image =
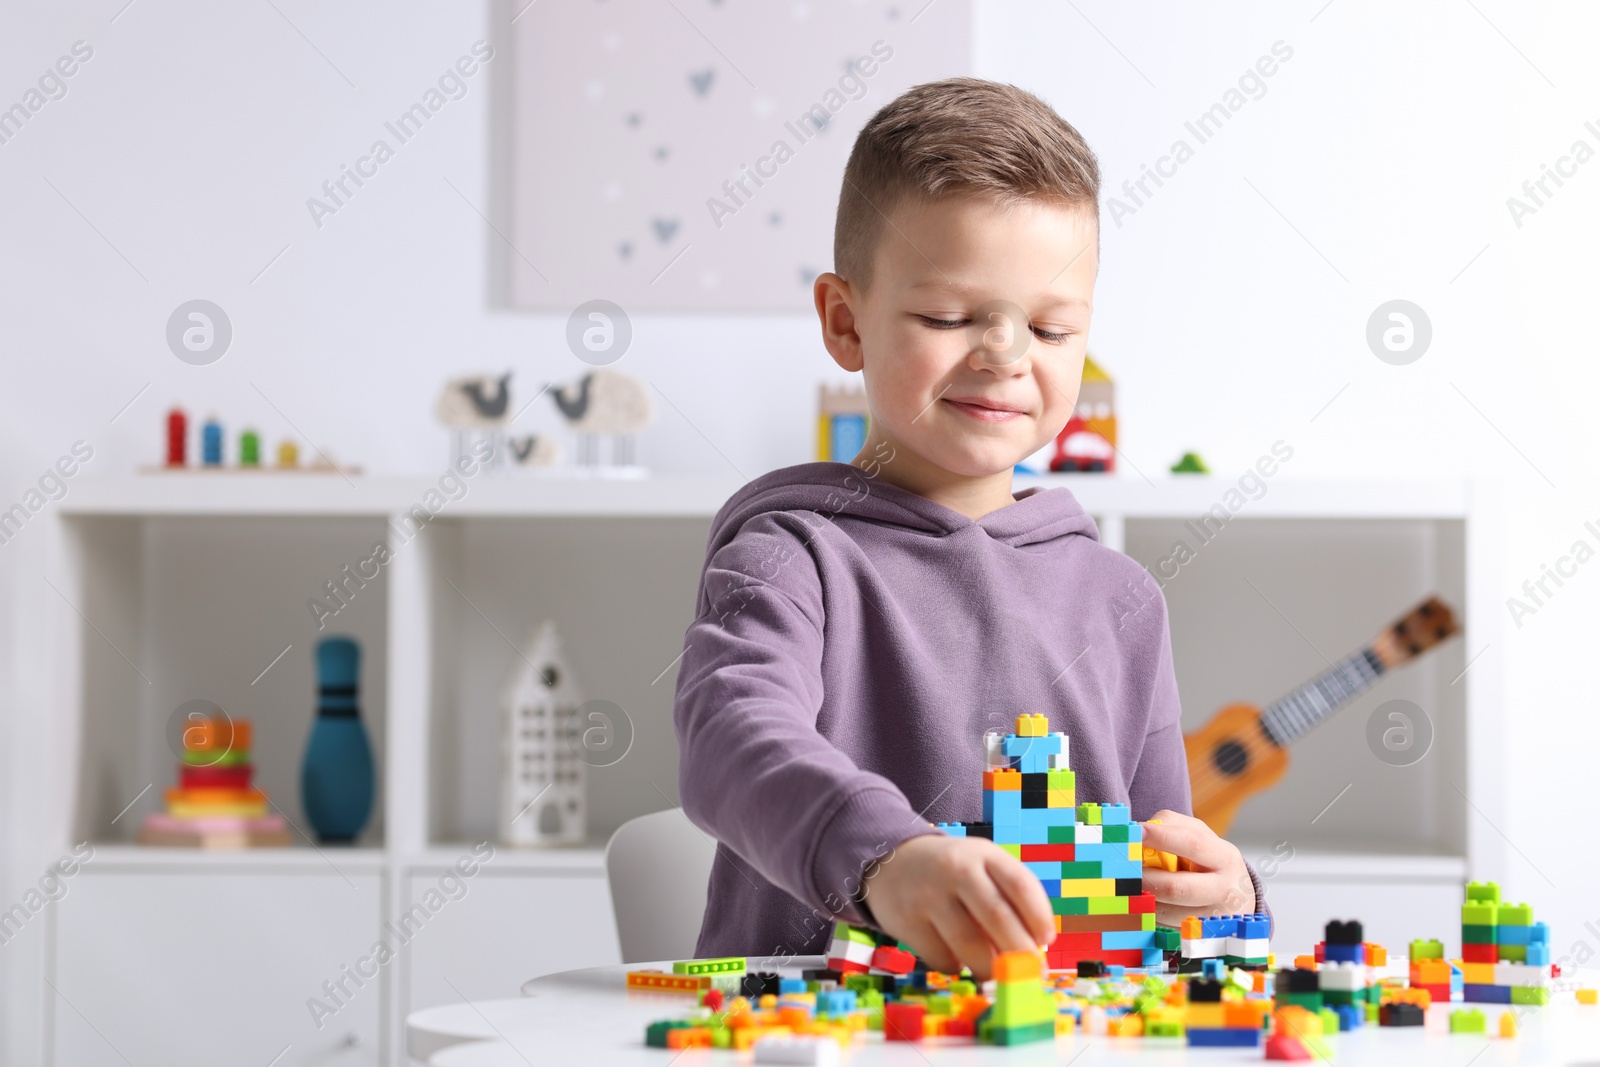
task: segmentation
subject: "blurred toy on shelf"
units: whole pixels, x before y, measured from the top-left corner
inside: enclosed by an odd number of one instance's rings
[[[166,415],[164,460],[162,466],[144,466],[139,468],[141,473],[191,472],[257,472],[274,471],[360,475],[361,467],[335,463],[326,450],[316,450],[316,460],[309,466],[300,466],[298,445],[290,438],[283,439],[276,450],[277,466],[269,467],[261,463],[261,437],[258,431],[248,428],[240,433],[236,463],[230,467],[226,462],[224,426],[216,415],[209,415],[199,429],[200,445],[198,453],[199,463],[190,466],[188,443],[189,420],[182,408],[174,407]]]
[[[178,786],[165,790],[166,811],[148,814],[136,838],[142,845],[224,850],[257,847],[278,847],[290,845],[290,830],[282,814],[269,811],[268,795],[252,783],[254,769],[250,756],[252,733],[250,720],[230,718],[218,709],[218,714],[190,719],[182,728]]]
[[[1197,452],[1187,451],[1182,456],[1169,470],[1175,474],[1209,474],[1210,470]]]
[[[830,386],[822,383],[818,393],[817,447],[816,460],[849,463],[859,454],[865,443],[870,423],[870,412],[864,388],[858,385]]]
[[[445,383],[435,404],[434,417],[452,433],[450,461],[452,465],[472,457],[474,462],[486,451],[477,445],[484,440],[490,443],[489,459],[482,461],[485,469],[493,470],[505,466],[507,451],[505,429],[514,415],[511,409],[510,371],[500,375],[478,374],[453,378]]]
[[[1086,356],[1078,401],[1072,416],[1057,436],[1055,453],[1050,462],[1051,472],[1113,472],[1115,468],[1117,422],[1115,414],[1115,383],[1091,357]]]
[[[353,844],[371,814],[375,793],[375,768],[371,746],[359,714],[360,645],[347,636],[331,636],[318,641],[315,653],[319,702],[302,764],[301,789],[303,808],[321,843]]]
[[[570,431],[576,435],[575,461],[579,470],[607,476],[636,477],[648,475],[648,471],[637,464],[635,435],[653,421],[653,404],[644,383],[629,376],[609,369],[595,369],[574,383],[551,387],[550,392]]]
[[[502,747],[502,779],[499,839],[510,846],[582,843],[586,834],[585,767],[580,755],[582,723],[578,720],[581,699],[574,675],[565,659],[553,621],[531,628],[528,651],[517,659],[502,691],[503,734]]]

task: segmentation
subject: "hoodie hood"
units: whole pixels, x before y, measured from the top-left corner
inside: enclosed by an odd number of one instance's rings
[[[948,536],[976,526],[997,542],[1019,548],[1079,535],[1098,542],[1097,526],[1067,488],[1030,487],[1015,495],[1016,501],[976,520],[843,462],[813,462],[774,470],[755,479],[732,495],[713,519],[707,554],[708,561],[752,518],[775,511],[810,511],[830,520],[841,515],[936,536]]]

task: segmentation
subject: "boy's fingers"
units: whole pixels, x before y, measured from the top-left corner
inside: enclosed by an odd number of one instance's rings
[[[1220,899],[1220,891],[1216,883],[1216,876],[1208,872],[1168,872],[1154,867],[1143,871],[1144,888],[1154,895],[1159,905],[1163,903],[1197,908],[1208,907]]]
[[[991,879],[980,874],[979,877],[961,886],[958,891],[961,900],[987,938],[998,951],[1019,951],[1037,948],[1038,943],[1029,934],[1009,900],[1004,897]]]
[[[1143,844],[1148,847],[1190,859],[1200,866],[1210,868],[1222,867],[1229,857],[1224,843],[1204,823],[1192,818],[1163,811],[1156,816],[1162,820],[1159,824],[1144,823]]]
[[[960,965],[956,954],[940,935],[936,928],[930,925],[923,925],[918,929],[916,938],[906,938],[907,943],[916,947],[916,954],[929,968],[946,973],[952,973],[959,971]]]
[[[1055,934],[1053,912],[1038,877],[1018,862],[1002,862],[998,858],[986,866],[994,882],[1026,929],[1029,935],[1028,948],[1036,948],[1053,940]]]
[[[958,897],[952,898],[934,920],[939,936],[954,954],[958,965],[949,969],[952,974],[963,964],[970,968],[976,977],[987,978],[993,953],[989,939]]]

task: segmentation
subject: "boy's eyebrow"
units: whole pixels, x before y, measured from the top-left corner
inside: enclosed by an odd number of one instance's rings
[[[965,295],[971,293],[975,287],[969,285],[943,279],[928,279],[909,286],[910,291],[923,290],[940,290]],[[1055,301],[1062,304],[1074,305],[1088,307],[1090,302],[1080,297],[1052,296]]]

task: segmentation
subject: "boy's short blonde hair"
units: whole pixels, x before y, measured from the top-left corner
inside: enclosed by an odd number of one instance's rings
[[[845,169],[834,233],[834,272],[864,291],[870,285],[875,252],[895,208],[913,196],[933,200],[973,194],[1004,206],[1024,202],[1040,202],[1085,208],[1098,223],[1099,167],[1095,156],[1077,130],[1038,97],[1015,86],[971,77],[959,77],[915,86],[878,111],[858,135]]]

